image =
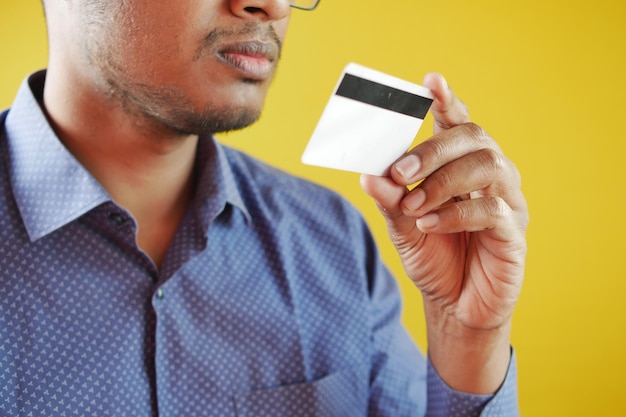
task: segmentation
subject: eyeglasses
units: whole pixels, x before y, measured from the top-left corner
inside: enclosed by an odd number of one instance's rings
[[[298,9],[307,10],[314,10],[318,5],[320,1],[321,0],[290,0],[290,6]]]

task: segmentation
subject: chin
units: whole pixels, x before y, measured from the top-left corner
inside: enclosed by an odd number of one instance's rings
[[[245,128],[253,124],[259,119],[261,112],[261,108],[239,107],[232,107],[218,110],[214,109],[208,110],[201,112],[190,112],[182,111],[168,117],[169,122],[164,122],[177,132],[184,134],[203,135],[207,135],[238,130]]]

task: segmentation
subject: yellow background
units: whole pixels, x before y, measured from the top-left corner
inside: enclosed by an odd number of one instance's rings
[[[294,11],[283,60],[261,121],[248,130],[224,136],[224,140],[280,167],[336,189],[358,206],[370,222],[388,264],[399,276],[405,298],[405,321],[417,341],[425,347],[420,298],[405,278],[385,237],[384,226],[375,208],[358,186],[358,175],[304,166],[299,163],[300,155],[345,63],[352,61],[419,83],[426,71],[442,71],[459,96],[469,105],[473,119],[485,127],[499,142],[524,175],[524,190],[530,205],[531,225],[528,234],[530,248],[525,285],[514,319],[513,342],[518,356],[521,411],[527,416],[626,416],[626,332],[626,255],[623,242],[626,234],[623,188],[626,159],[624,130],[626,118],[626,2],[613,0],[581,1],[539,0],[514,1],[324,0],[314,13]],[[0,107],[8,107],[24,75],[46,65],[45,27],[38,0],[2,0],[0,23]],[[417,138],[427,138],[431,125],[429,118]]]

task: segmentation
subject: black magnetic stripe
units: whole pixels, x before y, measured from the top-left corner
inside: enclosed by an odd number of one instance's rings
[[[356,100],[368,104],[421,119],[424,119],[433,100],[429,98],[424,97],[391,87],[346,73],[343,78],[336,92],[337,95]]]

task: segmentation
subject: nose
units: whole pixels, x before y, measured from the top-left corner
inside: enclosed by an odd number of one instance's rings
[[[247,19],[255,19],[265,21],[276,21],[285,18],[289,15],[291,9],[289,0],[230,0],[230,6],[231,12],[235,15]]]

